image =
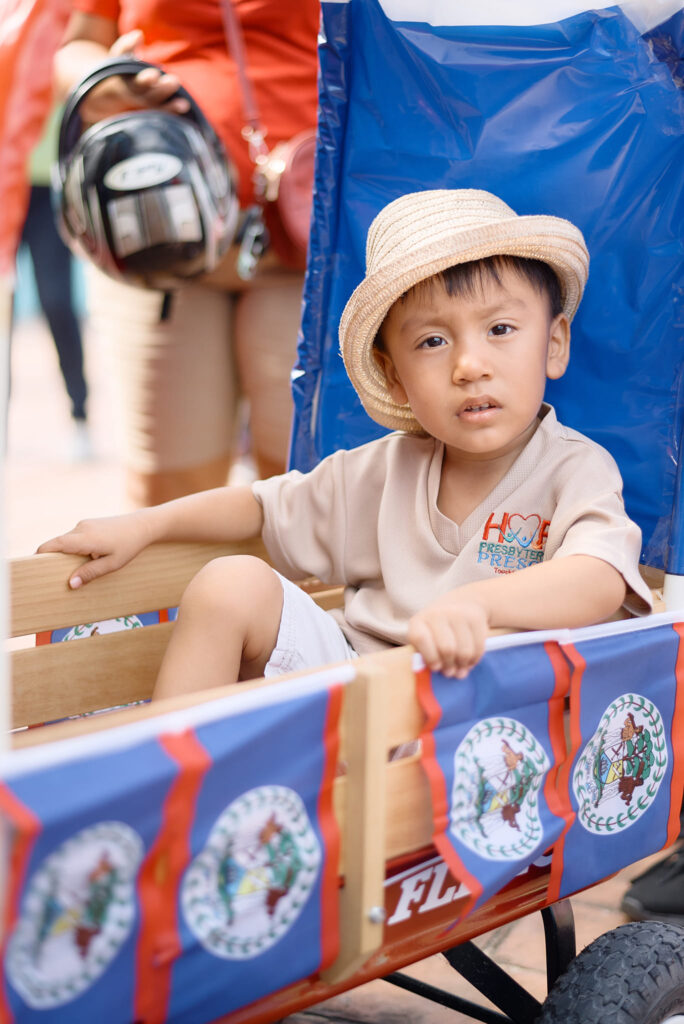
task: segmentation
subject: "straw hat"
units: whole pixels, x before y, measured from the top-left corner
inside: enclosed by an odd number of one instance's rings
[[[431,190],[407,194],[391,202],[374,218],[368,233],[366,251],[366,276],[351,295],[341,318],[339,332],[341,348],[347,372],[368,414],[385,427],[413,432],[423,432],[407,405],[401,406],[390,398],[384,375],[373,356],[373,341],[389,309],[400,296],[417,283],[454,265],[497,255],[510,255],[543,261],[554,269],[560,282],[564,312],[571,321],[581,299],[588,273],[589,255],[581,232],[569,221],[548,215],[520,216],[495,195],[482,190],[464,189],[460,190]]]

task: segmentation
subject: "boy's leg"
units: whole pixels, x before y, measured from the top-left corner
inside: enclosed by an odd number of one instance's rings
[[[264,562],[251,556],[230,556],[212,561],[195,576],[186,589],[180,605],[178,619],[162,663],[154,690],[153,699],[201,690],[261,676],[277,640],[283,604],[283,591],[279,576]]]

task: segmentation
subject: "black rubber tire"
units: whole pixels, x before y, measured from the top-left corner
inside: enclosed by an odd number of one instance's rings
[[[542,1011],[534,1024],[662,1024],[678,1014],[684,1015],[684,929],[660,922],[640,922],[626,924],[602,935],[581,952],[557,981],[543,1004]]]

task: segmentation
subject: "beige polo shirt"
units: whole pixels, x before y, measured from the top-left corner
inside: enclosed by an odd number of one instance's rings
[[[296,471],[254,483],[253,491],[264,512],[263,538],[275,568],[291,580],[314,574],[325,582],[345,584],[344,610],[332,613],[359,654],[406,642],[409,618],[441,594],[469,582],[519,570],[543,560],[577,554],[592,555],[616,567],[627,584],[629,609],[641,613],[651,609],[651,593],[638,572],[642,532],[624,513],[621,476],[613,459],[604,449],[581,434],[558,423],[554,410],[545,404],[538,429],[510,469],[486,499],[459,525],[443,515],[436,506],[445,445],[431,437],[423,438],[396,432],[353,450],[334,452],[307,475]]]

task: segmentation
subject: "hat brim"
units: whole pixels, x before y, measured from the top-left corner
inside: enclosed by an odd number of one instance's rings
[[[390,429],[422,434],[423,430],[407,405],[398,405],[389,394],[384,374],[373,354],[373,342],[388,311],[401,295],[420,282],[455,265],[499,255],[514,256],[546,262],[555,270],[560,283],[564,313],[572,320],[581,299],[588,272],[588,255],[582,233],[567,220],[544,215],[514,217],[473,229],[456,232],[450,237],[414,250],[409,260],[405,255],[384,265],[364,278],[351,295],[340,321],[339,335],[341,351],[349,377],[367,413],[377,422]]]

